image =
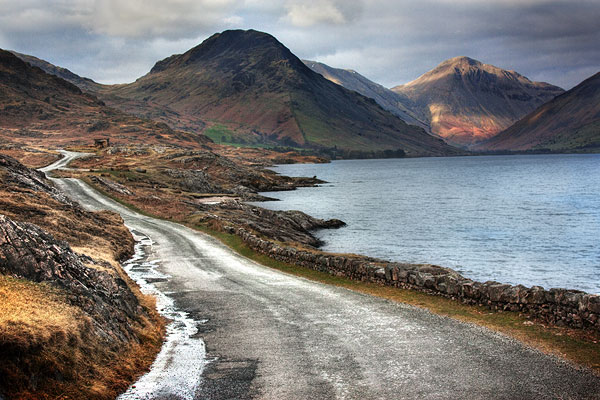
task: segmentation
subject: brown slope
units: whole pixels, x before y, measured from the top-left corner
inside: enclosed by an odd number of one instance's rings
[[[166,105],[180,114],[205,119],[223,126],[223,136],[242,138],[245,142],[290,145],[308,148],[336,148],[369,151],[401,148],[410,155],[443,155],[457,152],[442,141],[429,135],[421,129],[411,126],[384,110],[372,100],[331,82],[311,70],[271,35],[251,30],[243,31],[237,30],[215,34],[198,46],[181,55],[174,55],[157,63],[150,73],[131,84],[112,88],[111,94],[118,97]]]
[[[417,108],[415,112],[430,123],[432,132],[457,145],[468,146],[493,136],[513,123],[537,107],[563,92],[561,88],[542,82],[533,82],[514,71],[505,70],[465,57],[457,57],[445,61],[435,68],[410,83],[392,88],[392,90],[407,97],[414,102]]]
[[[506,130],[476,147],[481,150],[527,150],[546,149],[554,151],[600,151],[600,71],[570,90],[541,106]]]
[[[174,131],[166,125],[140,119],[109,107],[92,95],[83,92],[76,86],[56,76],[48,74],[38,68],[26,63],[10,52],[0,49],[0,136],[9,141],[32,144],[58,145],[73,144],[89,144],[97,137],[109,138],[116,143],[168,143],[195,146],[205,141],[204,137]]]

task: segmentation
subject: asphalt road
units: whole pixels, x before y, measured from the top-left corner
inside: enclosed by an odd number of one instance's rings
[[[420,309],[287,275],[257,264],[234,253],[215,239],[177,224],[139,215],[103,197],[81,182],[68,179],[57,182],[62,189],[89,209],[110,209],[121,214],[131,230],[152,240],[146,258],[165,277],[154,280],[155,287],[173,299],[175,307],[197,324],[192,337],[205,343],[205,351],[196,358],[181,356],[182,348],[167,350],[160,365],[177,369],[194,385],[193,390],[183,390],[183,384],[167,386],[137,398],[260,399],[563,399],[600,398],[600,377],[527,347],[513,340],[483,328],[437,316]],[[179,361],[191,362],[199,368],[178,365]]]

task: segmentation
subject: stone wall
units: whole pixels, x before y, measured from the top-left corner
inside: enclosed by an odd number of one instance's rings
[[[520,285],[515,286],[491,281],[483,283],[467,279],[452,269],[426,264],[409,264],[390,262],[363,256],[337,255],[316,251],[299,250],[292,247],[284,246],[260,238],[243,228],[238,228],[233,231],[243,239],[246,244],[254,250],[280,261],[294,264],[333,275],[346,277],[350,279],[415,290],[458,300],[464,303],[485,306],[494,311],[516,311],[553,325],[592,329],[600,331],[600,296],[588,294],[578,290],[556,289],[546,290],[539,286],[527,287]]]

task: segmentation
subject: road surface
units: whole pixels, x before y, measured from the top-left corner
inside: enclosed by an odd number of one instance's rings
[[[203,341],[202,350],[197,352],[184,341],[162,352],[159,368],[179,370],[177,384],[169,385],[169,379],[151,378],[155,389],[127,398],[260,399],[562,399],[600,398],[600,378],[585,370],[579,370],[565,362],[527,347],[518,342],[483,328],[438,316],[417,308],[290,276],[257,264],[236,254],[215,239],[177,224],[140,215],[102,196],[80,181],[72,179],[63,179],[56,182],[68,194],[89,209],[109,209],[120,213],[131,230],[147,241],[145,259],[162,278],[151,280],[157,290],[169,296],[176,310],[196,325],[189,339]]]

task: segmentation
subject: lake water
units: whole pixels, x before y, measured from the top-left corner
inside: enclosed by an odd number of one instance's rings
[[[329,182],[317,188],[303,188],[295,191],[264,193],[283,201],[259,203],[264,207],[277,210],[296,209],[320,218],[339,218],[349,225],[337,230],[321,230],[316,235],[326,242],[322,250],[363,254],[394,261],[437,264],[458,270],[465,276],[479,281],[494,280],[506,283],[577,289],[600,294],[600,155],[531,155],[527,156],[499,156],[335,161],[329,164],[302,164],[277,166],[274,171],[291,176],[315,176]]]

